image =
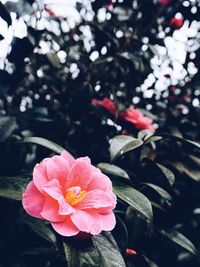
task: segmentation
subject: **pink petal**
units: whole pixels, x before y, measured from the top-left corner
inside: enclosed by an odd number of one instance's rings
[[[57,200],[63,195],[63,190],[58,180],[57,179],[53,179],[51,180],[44,185],[43,189],[48,195]]]
[[[38,190],[35,185],[33,181],[31,181],[28,185],[24,193],[23,192],[22,204],[27,213],[32,216],[38,218],[42,218],[40,214],[42,210],[44,203],[45,198],[44,197]]]
[[[73,214],[70,215],[72,221],[77,228],[81,231],[85,232],[90,233],[93,225],[95,221],[95,215],[96,217],[97,213],[91,213],[84,211],[80,210],[76,210]]]
[[[67,176],[69,172],[70,166],[68,161],[62,157],[60,156],[54,156],[48,160],[47,163],[47,172],[49,180],[54,179],[58,179],[63,186],[66,181],[67,177]]]
[[[76,186],[80,186],[82,190],[84,190],[90,182],[91,178],[91,165],[87,162],[81,158],[82,159],[77,159],[75,163],[71,169],[67,178],[66,189],[67,189],[70,187]]]
[[[86,163],[91,164],[91,162],[90,158],[86,156],[87,157],[83,157],[77,158],[80,160],[86,162]]]
[[[42,189],[44,185],[48,182],[47,169],[46,171],[47,161],[50,159],[46,159],[44,160],[40,163],[35,165],[33,172],[33,179],[34,183],[38,189],[38,190],[42,192],[44,190]]]
[[[58,213],[61,215],[68,215],[74,212],[73,206],[72,208],[69,204],[68,204],[63,196],[60,196],[58,200],[59,205],[59,209]]]
[[[110,192],[99,190],[95,190],[88,192],[85,197],[82,201],[75,205],[76,209],[98,209],[98,211],[108,212],[109,211],[115,208],[116,204],[116,197],[110,190]]]
[[[58,201],[57,201],[50,197],[46,197],[43,208],[41,214],[42,217],[47,220],[51,222],[60,222],[64,220],[65,220],[66,216],[61,215],[57,212],[59,211],[59,206]]]
[[[69,163],[71,167],[72,166],[75,160],[71,154],[65,150],[61,153],[61,157],[65,158]]]
[[[79,233],[79,232],[78,228],[74,225],[70,218],[71,217],[67,217],[65,221],[59,222],[50,223],[52,224],[52,226],[56,232],[63,236],[73,236]]]
[[[103,190],[108,191],[106,190],[111,190],[112,188],[112,184],[110,180],[107,176],[103,174],[96,168],[97,171],[93,172],[91,177],[91,181],[88,186],[87,189],[89,191],[97,189]]]
[[[116,224],[116,220],[115,216],[113,212],[109,212],[111,213],[104,214],[100,214],[102,222],[102,230],[106,231],[110,231],[114,229],[112,228],[114,228]]]

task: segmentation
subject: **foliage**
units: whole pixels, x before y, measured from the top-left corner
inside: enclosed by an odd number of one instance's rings
[[[179,11],[182,15],[186,24],[190,25],[199,19],[200,10],[198,1],[188,2],[189,8],[180,0],[172,0],[165,4],[161,1],[136,1],[93,1],[88,7],[78,1],[76,7],[81,19],[75,24],[70,19],[57,16],[50,7],[41,5],[33,1],[20,0],[16,3],[8,2],[4,5],[0,2],[0,16],[11,28],[13,23],[10,12],[15,11],[26,27],[27,35],[22,38],[14,37],[11,46],[11,50],[3,61],[3,67],[0,71],[0,139],[1,158],[0,163],[0,205],[2,213],[2,219],[0,223],[0,266],[34,266],[78,266],[114,266],[143,267],[166,266],[195,267],[199,265],[200,229],[199,214],[200,182],[199,106],[194,103],[199,103],[199,76],[190,72],[191,62],[198,70],[200,51],[197,45],[199,39],[195,36],[189,38],[186,59],[182,66],[183,78],[175,79],[173,75],[174,62],[166,52],[164,60],[158,52],[158,45],[166,49],[166,37],[176,36],[177,30],[174,19]],[[109,176],[113,183],[113,189],[119,199],[116,210],[117,224],[112,233],[106,232],[94,237],[81,240],[66,238],[56,235],[48,223],[30,218],[23,210],[20,201],[24,188],[31,179],[33,166],[43,158],[59,152],[66,149],[76,156],[89,156],[96,165]],[[106,97],[111,98],[115,103],[119,113],[134,103],[144,114],[153,118],[156,130],[154,134],[146,130],[139,131],[131,124],[108,112],[103,108],[91,104],[93,98],[102,99]],[[164,74],[155,75],[155,67],[152,63],[153,59],[159,59],[170,66]],[[126,253],[127,247],[135,250],[137,254],[130,255]],[[146,86],[147,80],[153,75],[154,79],[150,87]],[[163,90],[157,90],[159,79],[163,82]],[[191,13],[192,8],[196,8],[196,13]],[[149,91],[152,97],[146,97]],[[4,40],[2,33],[0,39]]]

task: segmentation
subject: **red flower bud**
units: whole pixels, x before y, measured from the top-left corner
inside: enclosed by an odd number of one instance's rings
[[[125,256],[130,256],[137,255],[137,252],[135,250],[131,249],[128,248],[126,251]]]

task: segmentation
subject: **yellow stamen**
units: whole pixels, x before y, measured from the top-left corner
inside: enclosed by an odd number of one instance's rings
[[[70,204],[72,206],[78,203],[82,200],[83,200],[86,194],[86,191],[80,191],[80,193],[78,194],[72,190],[70,190],[66,193],[66,197],[65,198],[68,204]]]

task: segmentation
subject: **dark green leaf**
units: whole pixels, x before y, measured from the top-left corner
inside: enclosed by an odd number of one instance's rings
[[[113,190],[116,195],[121,199],[130,205],[144,215],[147,219],[152,220],[153,215],[152,211],[152,207],[150,202],[142,193],[128,185],[123,184],[115,181],[113,181]]]
[[[114,237],[120,250],[122,254],[122,255],[126,255],[125,254],[128,244],[128,231],[126,226],[122,219],[117,215],[116,214],[116,209],[115,211],[116,221],[116,225],[114,229],[112,230],[112,234]]]
[[[56,243],[56,237],[52,230],[49,227],[45,222],[45,221],[33,218],[29,216],[25,216],[22,218],[24,223],[25,223],[37,234],[49,242],[55,245]]]
[[[165,190],[162,188],[154,184],[148,183],[143,183],[144,185],[149,187],[156,191],[162,198],[166,200],[171,201],[172,199],[171,195]]]
[[[200,150],[200,144],[196,142],[186,139],[176,136],[168,134],[160,134],[159,136],[170,139],[174,140],[183,144],[190,148]]]
[[[194,166],[194,164],[193,164],[188,160],[183,163],[178,161],[175,161],[171,162],[171,165],[182,174],[185,174],[194,180],[198,182],[200,181],[200,168],[198,166]]]
[[[93,245],[91,246],[87,249],[81,249],[76,246],[76,248],[73,243],[69,244],[64,243],[64,249],[68,266],[69,267],[94,267],[98,266],[105,267],[125,267],[125,264],[123,259],[120,253],[116,243],[111,234],[112,233],[106,232],[104,232],[100,234],[100,235],[92,237]],[[84,242],[86,241],[81,241],[78,243]]]
[[[110,156],[112,161],[114,160],[125,153],[134,149],[141,146],[143,143],[143,141],[139,139],[134,138],[130,136],[122,135],[117,135],[119,136],[114,137],[111,142],[110,149]]]
[[[144,158],[143,161],[144,162],[148,164],[154,168],[166,178],[170,186],[172,186],[173,185],[175,181],[175,177],[172,171],[167,168],[164,166],[154,161],[147,158]]]
[[[160,168],[161,171],[167,179],[169,183],[171,186],[173,185],[175,181],[175,177],[172,171],[167,168],[164,166],[158,163],[155,164]]]
[[[97,167],[102,170],[100,171],[107,173],[105,174],[110,174],[116,176],[123,177],[121,178],[129,179],[129,176],[126,171],[115,165],[107,163],[99,163],[97,166]]]
[[[16,177],[0,177],[0,197],[2,197],[15,200],[21,200],[23,191],[24,191],[29,181],[28,180]]]
[[[13,117],[6,116],[4,117],[0,117],[0,142],[4,142],[13,132],[17,127],[16,119]]]
[[[197,254],[197,251],[195,247],[189,239],[184,236],[184,235],[179,232],[175,231],[171,231],[161,230],[160,233],[167,238],[171,240],[171,241],[185,249],[191,253],[195,255]]]
[[[110,232],[103,232],[102,234],[94,237],[93,240],[94,243],[96,248],[97,248],[100,258],[100,265],[98,266],[107,267],[124,267],[126,266],[122,256],[119,251],[119,249],[113,237]]]
[[[31,143],[35,144],[40,145],[49,149],[59,154],[63,152],[64,148],[63,148],[57,144],[51,141],[44,138],[38,137],[28,137],[19,142]]]

